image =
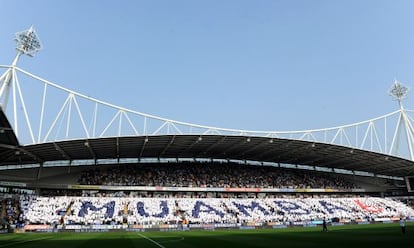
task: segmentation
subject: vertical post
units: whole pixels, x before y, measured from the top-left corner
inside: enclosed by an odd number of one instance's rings
[[[392,154],[394,145],[394,141],[397,140],[395,152],[398,154],[399,152],[399,144],[400,140],[399,140],[401,133],[401,129],[404,128],[405,130],[405,138],[407,143],[409,155],[409,159],[413,161],[414,160],[413,141],[414,133],[410,119],[407,115],[403,106],[402,101],[407,95],[409,89],[396,80],[394,82],[390,90],[389,89],[389,93],[396,101],[397,99],[400,109],[400,114],[397,127],[395,131],[394,137],[391,149],[389,154]]]
[[[28,30],[22,31],[15,34],[16,47],[17,53],[13,61],[10,69],[4,75],[0,90],[0,99],[4,98],[1,106],[5,111],[7,104],[9,91],[12,83],[13,85],[14,78],[15,68],[22,54],[25,54],[31,57],[33,57],[35,53],[39,51],[42,47],[41,43],[32,25]]]
[[[40,179],[42,170],[43,168],[43,163],[40,163],[40,166],[39,166],[36,178],[38,181]]]
[[[42,46],[38,37],[32,25],[28,30],[22,31],[15,34],[16,47],[17,53],[12,63],[10,68],[0,78],[0,106],[5,112],[7,107],[10,91],[12,91],[13,113],[13,117],[14,129],[18,138],[18,133],[17,98],[16,91],[19,90],[19,94],[20,100],[23,105],[23,108],[25,108],[24,103],[23,96],[21,95],[19,87],[16,75],[16,67],[19,60],[22,54],[25,54],[31,57],[33,57],[36,52],[40,50]],[[27,114],[25,111],[26,117],[26,121],[28,121]],[[30,126],[29,121],[27,126]]]

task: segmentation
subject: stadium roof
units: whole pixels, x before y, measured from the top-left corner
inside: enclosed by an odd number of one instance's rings
[[[199,158],[218,159],[241,160],[282,163],[323,167],[370,172],[378,175],[397,176],[403,176],[414,175],[414,162],[406,159],[386,155],[347,147],[296,140],[258,137],[211,135],[160,135],[158,136],[137,136],[71,140],[23,146],[14,143],[0,150],[0,165],[43,163],[50,161],[75,160],[88,160],[138,158]],[[18,141],[10,133],[8,138],[0,137],[8,143]]]
[[[13,154],[9,155],[11,153],[17,152],[16,151],[16,147],[20,146],[19,145],[17,138],[5,114],[0,105],[0,161],[3,161],[6,157],[7,156],[13,156]]]

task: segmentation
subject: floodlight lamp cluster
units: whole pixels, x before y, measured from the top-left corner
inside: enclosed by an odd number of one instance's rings
[[[36,33],[32,25],[28,30],[17,32],[15,36],[15,40],[17,43],[16,48],[18,51],[31,57],[33,57],[35,53],[39,51],[42,47],[41,43]]]
[[[400,81],[395,80],[389,92],[389,93],[394,99],[395,100],[400,101],[406,98],[407,94],[409,90],[408,88],[399,82]]]

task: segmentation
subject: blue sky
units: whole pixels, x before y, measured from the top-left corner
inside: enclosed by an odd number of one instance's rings
[[[361,121],[396,110],[398,105],[387,94],[395,77],[411,89],[414,84],[414,1],[406,0],[347,0],[342,1],[272,0],[170,1],[92,0],[74,1],[38,0],[34,1],[0,0],[0,64],[10,64],[15,54],[13,35],[34,25],[44,47],[34,58],[25,57],[20,60],[19,67],[63,86],[96,98],[135,110],[181,121],[227,128],[280,131],[330,127]],[[406,108],[414,109],[414,96],[412,91],[405,103]]]

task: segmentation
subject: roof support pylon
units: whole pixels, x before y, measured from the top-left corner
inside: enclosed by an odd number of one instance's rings
[[[0,78],[0,107],[5,111],[7,107],[8,100],[11,88],[12,88],[15,81],[15,69],[21,55],[25,54],[31,57],[33,57],[35,53],[39,51],[42,47],[41,43],[32,25],[28,30],[21,31],[15,34],[16,47],[17,53],[13,61],[11,66]]]
[[[402,102],[404,98],[406,98],[409,89],[398,81],[394,79],[394,82],[389,92],[389,93],[398,103],[400,108],[399,111],[398,123],[397,123],[392,142],[390,149],[389,154],[398,156],[401,155],[400,144],[405,141],[407,145],[409,156],[410,159],[414,161],[414,129],[410,119],[404,107]]]

